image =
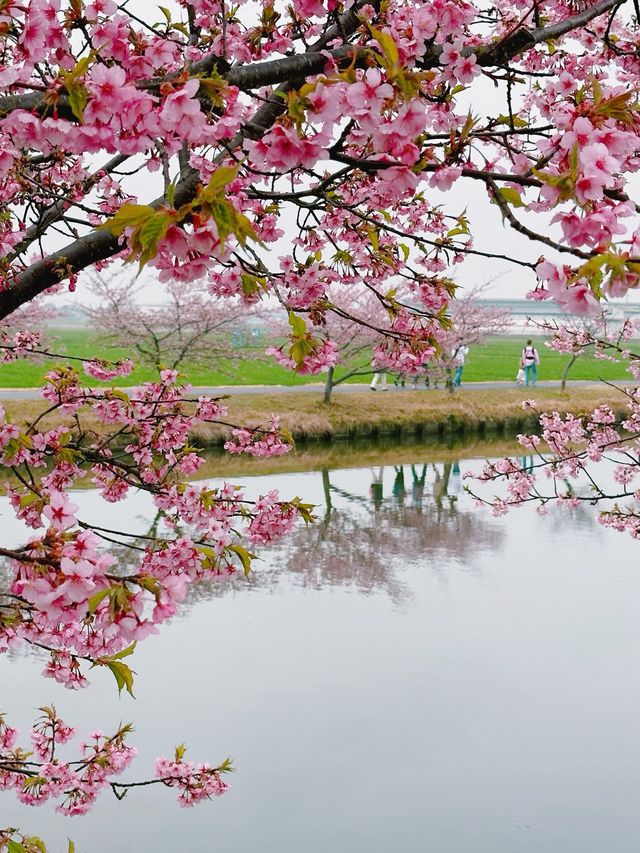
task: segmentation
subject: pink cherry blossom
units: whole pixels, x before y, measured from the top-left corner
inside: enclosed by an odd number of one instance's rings
[[[50,497],[48,503],[43,510],[43,515],[49,520],[52,527],[57,530],[62,531],[68,529],[76,524],[76,518],[75,514],[78,508],[75,504],[72,504],[64,494],[59,492],[53,492]]]

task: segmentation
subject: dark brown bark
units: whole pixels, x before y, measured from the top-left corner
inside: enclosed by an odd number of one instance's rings
[[[350,37],[360,28],[361,22],[353,9],[341,16],[340,26],[331,27],[324,36],[306,52],[283,58],[229,68],[221,57],[212,54],[189,66],[191,76],[211,74],[214,70],[231,85],[243,89],[252,89],[299,80],[323,72],[329,52],[337,62],[350,62],[356,50],[361,63],[370,55],[369,49],[346,45],[326,51],[326,46],[334,39],[343,35]],[[483,67],[500,66],[540,43],[552,40],[581,27],[617,6],[623,5],[628,0],[602,0],[578,14],[554,25],[529,29],[522,27],[497,43],[464,49],[464,55],[476,54],[478,64]],[[42,115],[53,114],[53,106],[47,102],[42,91],[0,97],[0,114],[6,114],[16,109],[38,112]],[[427,70],[440,65],[441,45],[429,45],[417,66]],[[160,86],[178,75],[173,73],[164,77],[148,79],[137,84],[139,88],[159,92]],[[72,121],[77,120],[69,108],[68,99],[63,95],[54,106],[59,116]],[[366,0],[361,0],[355,7],[363,5]]]
[[[281,83],[277,90],[256,112],[243,131],[228,143],[229,150],[237,149],[246,137],[260,138],[285,110],[285,100],[281,95],[295,88],[307,77],[324,70],[326,55],[320,52],[335,38],[349,39],[362,24],[353,10],[342,15],[339,23],[328,29],[324,37],[303,54],[229,69],[223,76],[234,85],[250,88]],[[0,319],[55,284],[101,260],[106,260],[122,250],[121,242],[106,230],[95,230],[79,238],[62,249],[31,265],[14,279],[11,287],[0,294]],[[480,66],[503,64],[537,44],[553,39],[584,25],[596,17],[621,4],[619,0],[602,0],[582,12],[558,24],[528,31],[522,28],[503,41],[492,45],[469,49],[476,53]],[[43,94],[39,92],[0,98],[0,116],[18,108],[45,112]],[[175,197],[175,206],[187,203],[195,197],[198,185],[197,176],[191,172],[177,185]],[[438,66],[441,47],[433,45],[427,49],[419,65],[424,68]],[[362,59],[370,52],[348,45],[343,45],[329,52],[339,60],[352,58],[354,50],[363,51]],[[220,61],[218,57],[208,57],[192,66],[193,74],[210,72]],[[58,114],[64,117],[65,103],[63,98],[58,106]],[[157,208],[166,200],[162,197],[151,203]],[[147,81],[147,88],[155,85],[157,81]]]
[[[566,387],[566,383],[569,371],[572,366],[578,357],[578,353],[573,353],[569,361],[565,365],[562,373],[561,382],[561,391],[564,391]]]

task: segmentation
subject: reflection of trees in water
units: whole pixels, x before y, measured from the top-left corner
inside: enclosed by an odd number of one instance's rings
[[[457,463],[380,466],[370,469],[371,482],[368,492],[358,494],[334,483],[336,471],[324,469],[320,473],[325,502],[315,510],[318,520],[308,527],[301,525],[286,537],[262,552],[265,561],[256,563],[254,572],[248,580],[238,577],[229,581],[204,581],[190,586],[179,615],[184,615],[193,604],[222,595],[248,591],[246,586],[277,592],[287,581],[313,590],[331,587],[351,588],[365,594],[381,592],[396,602],[404,601],[410,594],[402,578],[402,569],[409,563],[423,566],[427,572],[443,574],[443,566],[453,560],[466,566],[472,565],[476,553],[499,547],[504,531],[489,522],[487,514],[459,507],[460,469]],[[118,570],[126,574],[134,560],[139,559],[139,552],[121,548]],[[0,574],[0,591],[9,587],[9,574]],[[151,532],[156,533],[162,522],[160,514],[151,523]],[[137,545],[143,546],[147,543],[141,538]]]
[[[350,505],[334,507],[333,493],[348,499],[347,492],[331,487],[329,472],[323,472],[326,490],[332,498],[325,502],[325,516],[319,523],[319,530],[298,531],[299,542],[282,543],[288,556],[287,568],[302,575],[319,576],[325,582],[356,586],[368,591],[385,590],[392,596],[398,583],[397,574],[407,562],[424,565],[426,569],[439,571],[444,561],[469,562],[477,551],[497,546],[503,534],[478,513],[461,509],[458,503],[459,469],[455,462],[429,466],[433,479],[427,482],[427,465],[395,466],[389,470],[392,485],[390,495],[380,491],[386,471],[372,470],[372,487],[365,511],[354,513]]]
[[[409,563],[424,566],[425,570],[441,574],[443,565],[453,560],[469,567],[478,552],[499,548],[504,532],[489,521],[486,514],[459,507],[460,469],[456,463],[371,468],[371,486],[368,494],[358,494],[332,483],[332,472],[326,469],[321,471],[325,503],[316,509],[317,521],[308,527],[300,526],[285,538],[267,549],[269,567],[261,568],[259,563],[249,582],[253,587],[278,591],[283,582],[291,582],[313,590],[331,587],[352,588],[364,593],[382,592],[398,603],[410,596],[402,577],[402,569]],[[190,588],[189,601],[193,602],[243,587],[242,578],[222,586],[206,583]]]

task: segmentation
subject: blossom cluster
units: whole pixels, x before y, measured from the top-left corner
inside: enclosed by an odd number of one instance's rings
[[[126,740],[132,726],[123,725],[111,736],[95,730],[79,746],[79,758],[64,761],[59,750],[73,739],[76,732],[61,719],[53,707],[42,707],[42,716],[29,732],[33,751],[26,750],[16,744],[20,732],[7,724],[4,714],[0,713],[0,790],[13,790],[21,803],[31,806],[38,806],[50,801],[56,802],[56,812],[69,816],[86,815],[102,791],[109,787],[119,796],[123,795],[132,784],[115,781],[131,764],[137,753],[136,749],[127,745]],[[166,787],[179,789],[178,801],[181,806],[192,805],[223,793],[230,787],[221,779],[221,774],[229,771],[231,766],[228,760],[215,768],[206,763],[196,765],[183,761],[184,747],[179,747],[173,761],[166,758],[157,758],[155,778],[143,784],[161,783]],[[34,762],[31,757],[34,753],[38,760]]]
[[[251,556],[241,543],[242,528],[250,541],[264,543],[290,530],[304,505],[282,501],[274,492],[252,504],[236,486],[191,485],[185,481],[199,470],[204,459],[188,438],[195,423],[223,418],[226,409],[213,399],[184,400],[185,389],[175,371],[162,371],[159,383],[146,383],[131,394],[114,390],[100,392],[82,386],[78,372],[68,367],[50,371],[44,397],[62,413],[74,414],[76,421],[47,430],[35,425],[24,432],[0,411],[0,462],[20,477],[6,488],[17,517],[34,530],[45,528],[43,533],[32,536],[23,548],[7,551],[14,574],[6,597],[0,597],[0,652],[26,642],[50,651],[44,674],[74,690],[87,685],[84,662],[110,669],[121,687],[131,689],[129,669],[120,657],[175,613],[190,583],[205,577],[222,578],[250,567]],[[162,514],[167,535],[146,544],[126,575],[119,570],[117,557],[107,549],[111,539],[100,527],[83,520],[68,491],[87,470],[106,502],[123,500],[132,487],[148,491]],[[275,418],[267,428],[233,429],[228,449],[254,456],[278,455],[291,449]],[[84,433],[79,419],[86,408],[105,426],[106,434]],[[135,537],[123,530],[125,543]]]
[[[574,508],[584,503],[600,505],[599,520],[602,524],[640,539],[640,489],[637,484],[640,471],[640,388],[635,385],[620,390],[620,404],[615,411],[609,404],[599,404],[586,416],[580,417],[571,413],[539,412],[534,400],[525,400],[522,407],[538,417],[539,433],[518,435],[518,441],[524,452],[534,457],[532,463],[509,458],[486,462],[477,480],[483,484],[500,483],[503,490],[491,499],[478,495],[481,504],[489,503],[495,515],[502,515],[512,508],[532,502],[543,515],[554,502],[568,508]],[[633,327],[626,324],[616,337],[610,333],[605,337],[598,337],[596,333],[582,329],[574,333],[561,325],[552,344],[563,352],[573,342],[574,347],[598,347],[604,352],[613,351],[619,360],[630,360],[630,369],[636,373],[639,356],[622,348]],[[608,464],[608,471],[595,467],[603,462]],[[544,481],[550,482],[551,487],[545,487]]]

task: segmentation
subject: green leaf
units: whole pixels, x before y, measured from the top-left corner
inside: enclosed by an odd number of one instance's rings
[[[109,656],[109,660],[119,660],[126,657],[132,655],[135,650],[136,646],[135,640],[131,645],[117,653],[113,654]]]
[[[302,365],[306,357],[314,352],[314,346],[312,342],[303,338],[301,339],[296,339],[289,349],[289,354],[298,367]]]
[[[572,147],[570,155],[570,168],[571,174],[574,179],[577,179],[579,167],[579,147],[577,143]]]
[[[30,506],[35,503],[43,499],[39,495],[32,493],[28,493],[20,498],[20,507],[25,507]]]
[[[88,614],[93,615],[102,601],[111,594],[111,587],[106,587],[92,594],[88,600]]]
[[[227,185],[237,177],[239,167],[221,166],[215,171],[205,189],[202,190],[198,197],[198,201],[209,202],[222,195]]]
[[[388,64],[387,67],[394,69],[399,68],[400,64],[398,48],[393,38],[388,34],[377,29],[370,27],[370,32],[373,38],[377,41]]]
[[[75,117],[82,123],[84,120],[84,110],[88,101],[88,91],[84,85],[77,83],[65,85],[65,87],[68,93],[69,103],[71,109]]]
[[[524,207],[525,203],[523,202],[519,192],[515,188],[509,187],[501,187],[498,191],[501,197],[509,204],[514,207]]]
[[[227,546],[226,550],[233,552],[238,556],[242,564],[245,576],[250,575],[252,560],[256,558],[256,555],[250,552],[242,546],[238,544],[234,544]]]
[[[124,688],[135,699],[132,689],[134,672],[121,659],[132,654],[136,646],[135,642],[123,650],[112,655],[99,658],[94,662],[93,666],[107,666],[114,676],[120,694]]]
[[[84,75],[88,70],[92,62],[95,55],[93,51],[86,56],[79,60],[75,67],[64,75],[65,81],[71,79],[75,80]]]
[[[290,311],[288,318],[289,325],[291,326],[293,335],[300,338],[305,336],[307,329],[306,324],[303,318]]]
[[[124,688],[134,699],[135,697],[132,691],[133,681],[133,671],[125,664],[119,661],[105,661],[104,663],[112,672],[116,680],[120,695]]]
[[[138,205],[127,203],[121,207],[111,219],[104,223],[102,227],[110,231],[116,236],[120,236],[126,228],[132,227],[137,228],[141,227],[147,219],[155,215],[156,212],[154,208],[148,205]]]
[[[93,52],[82,58],[72,70],[61,75],[63,84],[69,99],[69,104],[74,115],[81,123],[84,119],[84,109],[88,101],[89,94],[84,84],[80,79],[88,70],[94,58],[94,54]]]
[[[237,211],[231,202],[221,197],[217,197],[207,204],[217,227],[219,237],[223,245],[228,235],[233,234],[243,246],[249,237],[256,242],[260,241],[249,219],[243,214]]]
[[[247,296],[252,296],[268,289],[265,277],[260,277],[247,273],[242,273],[241,277],[243,294]]]
[[[78,451],[68,448],[62,448],[56,452],[55,457],[58,462],[62,461],[70,463],[74,463],[77,459],[82,458],[82,453]]]
[[[316,505],[303,502],[300,497],[295,497],[288,503],[297,509],[301,517],[307,525],[314,522],[317,517],[313,515],[313,511]]]
[[[6,460],[12,459],[20,450],[20,446],[17,440],[12,438],[8,441],[3,450],[3,455]]]
[[[17,440],[20,446],[24,447],[28,449],[33,449],[33,443],[31,438],[28,434],[24,433],[19,433]]]
[[[28,790],[32,787],[39,786],[45,784],[47,780],[43,777],[38,776],[27,778],[23,783],[23,789]]]
[[[139,576],[138,581],[139,585],[153,594],[157,598],[159,597],[162,590],[162,586],[156,578],[150,576],[146,577]]]
[[[173,219],[169,214],[161,212],[156,212],[154,216],[148,218],[141,227],[137,235],[137,241],[142,250],[139,256],[139,264],[141,268],[150,260],[156,256],[160,242],[164,237]]]
[[[13,840],[9,839],[7,846],[7,853],[26,853],[26,849],[23,844]]]
[[[519,128],[527,126],[527,121],[523,119],[516,115],[511,116],[500,114],[495,122],[496,125],[503,124]]]

